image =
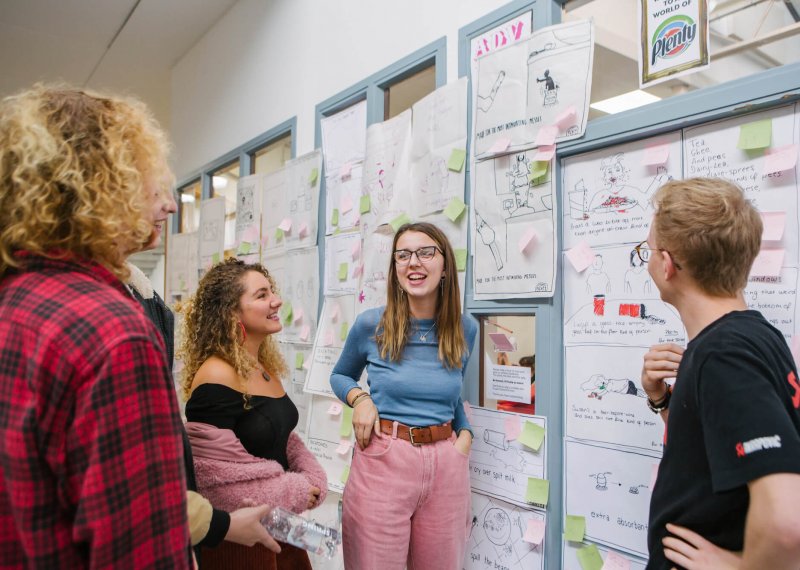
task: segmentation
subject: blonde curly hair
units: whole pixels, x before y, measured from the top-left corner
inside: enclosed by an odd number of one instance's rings
[[[260,264],[247,264],[237,259],[227,259],[211,268],[201,279],[195,295],[176,309],[184,315],[180,347],[178,355],[184,362],[181,381],[183,398],[188,401],[193,379],[200,367],[208,358],[215,356],[223,360],[233,367],[240,379],[246,407],[249,407],[249,397],[244,380],[257,364],[243,346],[244,338],[236,311],[239,307],[241,297],[245,293],[244,278],[247,273],[253,271],[260,273],[268,279],[273,290],[277,293],[277,287],[269,272]],[[284,377],[288,372],[288,367],[273,336],[269,334],[259,346],[258,363],[272,374]]]
[[[123,280],[129,277],[124,258],[131,252],[143,249],[150,240],[153,229],[149,216],[149,202],[143,190],[146,176],[160,183],[159,191],[169,192],[173,180],[166,163],[168,146],[163,132],[143,104],[135,100],[100,96],[73,88],[37,85],[30,89],[4,99],[0,104],[0,277],[21,263],[14,253],[21,250],[48,257],[76,257],[94,260],[104,265]]]

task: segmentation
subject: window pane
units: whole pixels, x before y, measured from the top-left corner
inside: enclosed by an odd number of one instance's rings
[[[251,168],[251,174],[268,174],[279,170],[287,161],[291,159],[291,135],[289,134],[252,153]]]
[[[221,196],[225,197],[226,208],[225,212],[225,257],[234,255],[235,235],[236,197],[240,168],[238,160],[232,163],[212,172],[212,197],[217,197]]]
[[[180,203],[180,218],[179,233],[190,233],[199,229],[199,203],[201,199],[201,182],[198,180],[178,189],[178,196]]]
[[[409,108],[415,103],[436,89],[435,65],[432,65],[414,74],[387,87],[384,92],[385,96],[384,117],[385,120],[396,116]]]

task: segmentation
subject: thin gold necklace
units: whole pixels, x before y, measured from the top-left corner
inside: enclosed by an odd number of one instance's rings
[[[432,330],[436,327],[436,321],[434,321],[432,326],[424,333],[420,335],[420,339],[423,343],[427,341],[427,337]]]

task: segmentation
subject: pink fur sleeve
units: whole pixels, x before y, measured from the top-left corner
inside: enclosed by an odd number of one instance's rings
[[[310,486],[309,480],[302,474],[284,471],[281,465],[275,461],[265,460],[255,463],[239,463],[221,460],[195,457],[195,466],[198,491],[209,500],[214,507],[229,512],[245,506],[265,504],[287,508],[293,512],[300,513],[306,510]]]
[[[311,452],[306,447],[297,433],[292,432],[289,437],[287,444],[287,457],[290,471],[297,473],[302,474],[310,484],[320,489],[320,496],[314,507],[318,506],[325,500],[327,493],[327,476],[323,468]]]

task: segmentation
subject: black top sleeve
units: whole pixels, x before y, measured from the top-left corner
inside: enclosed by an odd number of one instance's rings
[[[225,511],[214,509],[212,515],[208,532],[204,538],[197,546],[214,547],[223,541],[230,527],[230,515]]]

